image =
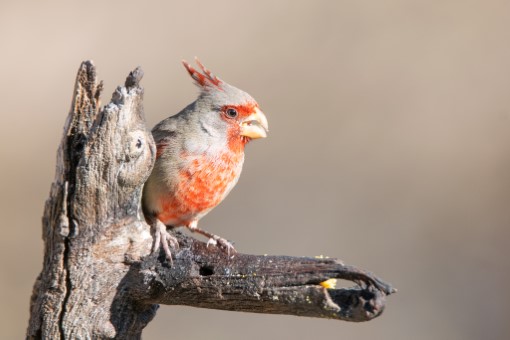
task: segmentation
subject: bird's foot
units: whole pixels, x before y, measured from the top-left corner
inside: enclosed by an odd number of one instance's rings
[[[207,243],[207,247],[209,247],[209,245],[218,246],[224,250],[228,251],[227,252],[228,257],[230,257],[231,252],[233,253],[237,253],[237,252],[232,243],[225,239],[213,234],[209,239]]]
[[[188,227],[193,233],[197,233],[209,238],[207,243],[207,247],[210,245],[217,246],[226,251],[229,258],[231,253],[237,253],[237,252],[231,242],[219,236],[197,227],[197,221],[193,221]]]
[[[160,246],[162,246],[165,253],[166,258],[172,265],[173,263],[172,254],[170,248],[171,247],[179,250],[179,244],[177,238],[169,233],[166,226],[161,221],[157,220],[153,223],[154,241],[152,251],[153,254],[159,252]]]

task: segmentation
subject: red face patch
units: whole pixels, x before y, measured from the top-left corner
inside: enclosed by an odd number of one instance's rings
[[[240,121],[246,118],[255,112],[255,109],[259,107],[257,103],[244,103],[246,104],[236,105],[227,105],[222,107],[220,111],[224,114],[223,115],[227,120],[232,119],[236,119],[234,120]],[[237,112],[237,116],[235,117],[231,117],[228,111],[232,109]]]
[[[247,142],[249,142],[250,138],[241,135],[240,121],[241,122],[255,112],[255,108],[259,107],[257,103],[245,103],[247,104],[235,105],[231,105],[223,106],[220,111],[223,119],[229,123],[229,126],[227,132],[228,146],[231,151],[236,153],[243,152],[245,146]],[[234,117],[232,114],[232,109],[237,113]]]

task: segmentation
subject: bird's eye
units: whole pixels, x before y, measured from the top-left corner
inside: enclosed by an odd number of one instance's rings
[[[228,108],[226,111],[226,116],[229,118],[236,118],[238,115],[238,113],[236,109],[232,108]]]

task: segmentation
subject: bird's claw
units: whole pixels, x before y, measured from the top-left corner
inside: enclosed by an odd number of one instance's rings
[[[207,243],[207,247],[209,247],[209,245],[218,246],[223,249],[227,251],[227,255],[230,257],[231,252],[233,253],[237,253],[237,252],[232,243],[227,240],[216,235],[210,237]]]
[[[206,247],[209,247],[210,245],[215,246],[217,246],[218,242],[213,238],[209,238],[207,242]]]
[[[152,249],[152,253],[154,254],[159,252],[160,246],[162,246],[165,253],[166,258],[172,265],[173,263],[172,253],[170,248],[179,249],[179,244],[177,238],[168,232],[165,225],[159,220],[155,222],[154,231],[154,241]]]

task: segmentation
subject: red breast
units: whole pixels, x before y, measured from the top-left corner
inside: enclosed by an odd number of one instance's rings
[[[236,183],[240,175],[244,156],[244,152],[232,152],[228,150],[221,155],[212,159],[208,156],[194,157],[187,168],[181,170],[178,175],[179,179],[178,184],[175,191],[159,198],[161,210],[157,217],[164,223],[170,225],[188,225],[193,220],[198,219],[221,202]],[[189,155],[181,155],[184,158]]]

